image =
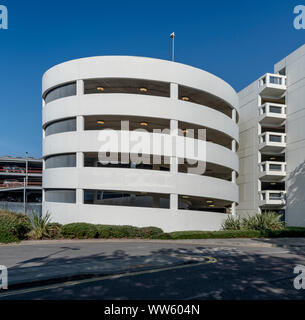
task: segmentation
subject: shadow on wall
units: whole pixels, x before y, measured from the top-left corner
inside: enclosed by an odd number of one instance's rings
[[[290,226],[300,226],[305,227],[305,161],[299,165],[293,172],[291,172],[287,180],[287,195],[286,199],[287,203],[286,216],[286,223]]]

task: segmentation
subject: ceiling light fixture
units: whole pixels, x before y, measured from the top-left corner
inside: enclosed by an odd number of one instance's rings
[[[146,93],[148,92],[148,89],[144,87],[143,87],[139,89],[141,91],[139,92]]]
[[[187,196],[182,196],[183,199],[189,199],[191,197]]]
[[[185,101],[189,101],[191,99],[189,97],[185,96],[181,98],[183,99],[181,100]]]
[[[140,125],[143,126],[148,126],[148,123],[146,122],[141,122]]]
[[[99,120],[98,119],[97,124],[101,125],[105,124],[105,121],[101,120]]]
[[[106,90],[102,87],[97,87],[96,89],[99,91],[103,91]]]
[[[212,200],[208,200],[206,201],[208,204],[212,204],[214,202]]]
[[[271,158],[269,159],[273,161],[277,159],[275,157],[271,157]]]

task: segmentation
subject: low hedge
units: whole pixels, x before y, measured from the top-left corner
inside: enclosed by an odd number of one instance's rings
[[[148,239],[157,238],[164,234],[162,229],[154,227],[147,227],[141,228],[125,225],[120,226],[116,225],[96,225],[85,223],[73,223],[62,226],[60,232],[61,236],[65,238],[76,239],[86,239],[93,238],[110,239],[117,238],[115,239],[124,238],[130,238],[128,239],[137,238]]]
[[[125,238],[129,239],[133,238],[148,239],[173,240],[192,239],[217,239],[240,238],[260,238],[264,237],[269,238],[294,237],[305,237],[305,228],[297,227],[287,227],[281,230],[266,230],[262,231],[256,230],[233,230],[211,231],[184,231],[180,232],[164,233],[162,229],[155,227],[145,227],[141,228],[123,225],[122,226],[108,225],[95,225],[87,223],[72,223],[63,226],[57,223],[49,223],[47,228],[48,238],[53,239],[67,238],[68,239],[90,239],[99,238],[104,239]],[[29,217],[23,215],[0,211],[0,243],[17,242],[21,240],[28,239],[28,235],[32,228]]]
[[[98,230],[97,226],[92,224],[86,223],[73,223],[62,226],[61,230],[61,233],[64,238],[75,239],[89,239],[98,238]]]
[[[252,230],[231,230],[229,231],[189,231],[177,232],[173,232],[169,234],[171,239],[175,240],[184,239],[212,239],[233,238],[258,238],[262,236],[261,232],[260,231]]]
[[[275,238],[294,237],[296,238],[301,237],[305,237],[305,228],[297,227],[286,227],[285,229],[277,231],[267,231],[263,232],[263,236],[269,238]]]
[[[18,242],[21,240],[27,239],[27,234],[31,229],[30,220],[27,216],[20,214],[11,213],[11,212],[0,211],[0,243]]]
[[[107,239],[114,238],[139,238],[148,239],[159,236],[159,235],[163,234],[163,230],[159,228],[153,227],[147,227],[141,228],[130,226],[124,226],[104,225],[96,225],[99,234],[98,237],[101,238]]]
[[[140,233],[138,228],[130,226],[125,226],[105,225],[96,225],[98,232],[98,238],[110,239],[111,238],[138,238]]]

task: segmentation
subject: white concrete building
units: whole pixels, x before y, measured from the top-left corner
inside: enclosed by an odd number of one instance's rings
[[[305,226],[305,194],[304,189],[305,181],[305,45],[304,45],[275,65],[273,74],[267,74],[251,84],[239,93],[240,103],[240,147],[239,151],[240,165],[240,174],[238,178],[238,182],[240,193],[240,203],[236,211],[241,214],[251,214],[261,211],[269,210],[283,212],[285,210],[286,223],[292,226]]]
[[[50,212],[53,220],[61,223],[80,222],[142,226],[157,226],[167,232],[182,230],[218,230],[229,213],[235,213],[235,207],[239,200],[236,178],[239,170],[237,151],[239,143],[238,118],[238,95],[226,82],[207,72],[182,64],[150,58],[119,56],[106,56],[74,60],[56,66],[47,71],[43,78],[43,213]],[[134,154],[134,149],[126,141],[120,144],[110,143],[106,148],[102,141],[106,133],[120,133],[124,138],[127,132],[132,134],[134,139],[161,140],[181,143],[203,140],[197,129],[205,129],[207,141],[204,145],[204,155],[194,155],[187,149],[186,153],[177,148],[167,148],[157,151],[147,148]],[[118,161],[106,164],[99,161],[99,155],[104,152],[108,157],[118,153]],[[197,173],[189,173],[194,166],[189,160],[198,161],[207,170]],[[133,162],[134,155],[146,160],[141,164]],[[121,120],[128,121],[129,128],[122,128]],[[189,137],[189,131],[195,129],[195,137]],[[152,161],[155,156],[160,159],[159,163]],[[154,129],[162,130],[157,134]],[[147,130],[142,132],[137,129]]]

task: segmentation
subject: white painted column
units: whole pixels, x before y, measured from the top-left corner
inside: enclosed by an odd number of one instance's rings
[[[79,168],[83,168],[84,166],[84,153],[82,152],[77,152],[76,155],[76,167]]]
[[[232,151],[235,152],[236,152],[236,141],[234,138],[232,141]]]
[[[171,99],[175,99],[177,100],[179,96],[179,89],[178,84],[174,83],[171,83],[170,86],[170,97]]]
[[[236,216],[236,204],[234,201],[231,206],[231,214],[234,216]]]
[[[232,119],[234,122],[235,124],[237,121],[237,116],[235,115],[237,115],[236,110],[237,109],[232,109]]]
[[[82,189],[76,189],[76,203],[79,204],[83,204],[84,202],[84,190]]]
[[[176,140],[175,139],[178,135],[178,121],[176,120],[172,120],[171,119],[170,124],[171,135],[173,139],[174,142]],[[178,100],[179,95],[178,88],[178,84],[174,83],[170,83],[170,98],[173,99]],[[174,153],[171,159],[170,168],[170,172],[174,174],[179,172],[178,171],[178,158],[177,158]],[[179,209],[178,208],[178,194],[171,194],[170,197],[170,209],[175,210]],[[174,152],[176,152],[176,148],[174,148]]]
[[[77,80],[77,95],[80,96],[78,95],[83,95],[84,93],[84,81],[82,80]]]
[[[178,172],[178,158],[174,155],[173,155],[170,160],[170,172],[174,174],[177,174]],[[178,121],[176,120],[171,120],[171,134],[174,141],[175,141],[175,137],[179,136],[178,135]],[[170,209],[177,210],[178,208],[178,195],[176,194],[171,194],[170,197]],[[174,148],[174,152],[176,152],[176,148]]]
[[[77,116],[77,131],[83,131],[84,129],[84,116]]]

